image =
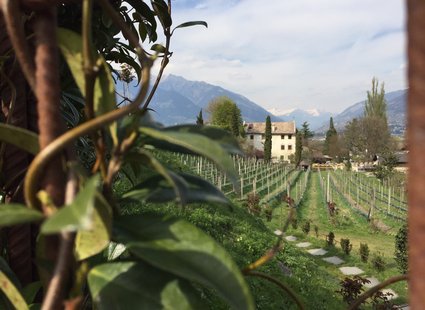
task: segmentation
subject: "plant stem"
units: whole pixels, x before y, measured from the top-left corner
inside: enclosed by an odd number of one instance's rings
[[[72,260],[73,256],[73,248],[75,237],[75,233],[66,232],[61,234],[60,239],[60,244],[58,254],[58,259],[54,270],[53,275],[49,283],[49,286],[41,308],[43,310],[59,309],[63,308],[64,296],[64,290],[66,282],[68,279],[70,268],[69,266]]]
[[[305,308],[301,301],[294,291],[288,286],[275,278],[261,272],[250,271],[244,275],[250,276],[254,276],[262,278],[267,280],[275,284],[281,288],[284,291],[294,300],[300,310],[306,309]]]

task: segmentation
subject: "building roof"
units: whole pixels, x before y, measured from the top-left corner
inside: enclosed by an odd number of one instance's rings
[[[272,134],[295,134],[296,132],[295,121],[290,121],[292,122],[272,122],[271,124]],[[259,123],[261,122],[251,122],[245,124],[246,128],[246,133],[249,134],[264,134],[265,132],[265,122]]]

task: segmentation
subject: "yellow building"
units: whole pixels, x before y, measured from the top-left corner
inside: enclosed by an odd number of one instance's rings
[[[296,133],[295,121],[290,122],[272,122],[271,126],[272,136],[272,148],[271,152],[273,161],[289,161],[289,156],[295,153]],[[255,150],[262,151],[264,150],[265,131],[265,122],[262,123],[258,122],[245,123],[246,135],[248,142],[253,146]]]

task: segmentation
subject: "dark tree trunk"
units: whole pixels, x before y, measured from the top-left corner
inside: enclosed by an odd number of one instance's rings
[[[3,103],[1,112],[2,122],[7,122],[12,125],[32,130],[35,130],[36,117],[35,110],[35,100],[31,93],[17,62],[11,53],[11,57],[4,63],[2,70],[3,73],[0,78],[0,98]],[[32,238],[32,229],[30,225],[19,225],[3,230],[5,244],[7,251],[7,259],[12,269],[16,274],[23,285],[30,283],[35,277],[35,272],[33,256],[34,242],[34,238]],[[2,155],[3,163],[1,170],[3,181],[1,185],[6,194],[6,203],[14,202],[23,203],[22,182],[27,168],[31,160],[31,156],[27,153],[11,145],[5,144],[4,151]],[[0,33],[0,55],[4,55],[12,49],[9,39],[6,32],[3,17],[0,11],[0,29],[4,29]],[[10,104],[14,93],[16,93],[16,99]]]

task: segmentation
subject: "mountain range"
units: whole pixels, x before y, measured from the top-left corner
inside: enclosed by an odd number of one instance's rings
[[[203,110],[204,121],[208,119],[206,108],[211,100],[219,96],[226,96],[233,100],[238,106],[241,111],[243,120],[247,122],[263,122],[269,114],[272,121],[295,121],[298,128],[304,122],[308,122],[311,129],[320,135],[327,131],[329,124],[329,118],[333,116],[334,124],[338,131],[342,130],[347,122],[354,118],[362,116],[363,112],[365,101],[358,102],[349,107],[339,114],[334,116],[329,112],[320,111],[315,109],[311,110],[293,109],[285,111],[280,111],[272,108],[268,111],[249,99],[241,95],[221,87],[204,82],[198,81],[191,81],[179,76],[173,75],[169,75],[162,80],[152,101],[149,107],[153,110],[152,116],[155,120],[165,125],[172,125],[186,123],[195,123],[196,117],[201,109]],[[387,113],[389,125],[393,134],[400,135],[404,133],[406,124],[406,108],[407,90],[399,90],[385,94],[387,102]],[[130,94],[126,94],[132,98],[137,89],[137,83],[133,80],[128,87]],[[122,89],[122,82],[117,81],[117,89]]]
[[[406,111],[407,93],[407,89],[387,93],[385,96],[387,103],[387,114],[388,124],[392,134],[395,135],[403,135],[406,127]],[[356,103],[349,107],[339,114],[333,117],[335,128],[339,131],[343,130],[345,124],[354,118],[358,118],[362,116],[364,112],[365,101],[361,101]],[[329,122],[314,130],[318,134],[323,134],[329,129]]]
[[[154,111],[152,115],[156,120],[166,125],[186,123],[194,123],[199,112],[202,108],[204,119],[208,119],[206,108],[211,100],[219,96],[226,96],[233,100],[237,105],[241,111],[243,119],[247,122],[260,122],[265,120],[269,112],[244,96],[214,85],[198,81],[190,81],[175,75],[169,75],[159,85],[156,95],[154,96],[150,106]],[[271,114],[272,121],[282,121],[282,119]]]
[[[310,129],[314,130],[322,126],[326,123],[329,123],[329,120],[332,115],[332,113],[315,109],[308,110],[296,109],[292,109],[288,111],[284,112],[280,112],[272,109],[268,112],[275,114],[280,118],[285,121],[295,121],[295,122],[299,128],[303,122],[307,122]]]

